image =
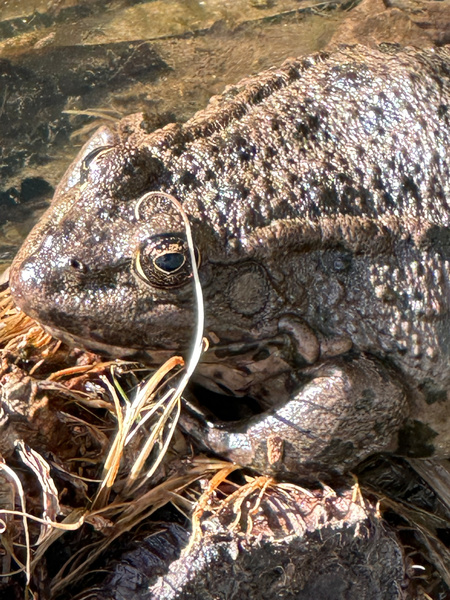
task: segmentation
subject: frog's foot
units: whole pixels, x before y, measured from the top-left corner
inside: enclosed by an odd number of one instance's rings
[[[182,416],[181,425],[204,447],[243,466],[252,468],[265,474],[278,475],[282,474],[300,478],[319,478],[327,475],[344,473],[375,452],[394,450],[397,444],[397,433],[407,415],[406,389],[391,369],[378,361],[367,357],[351,355],[328,360],[302,371],[310,380],[295,392],[289,401],[270,410],[244,421],[220,423],[209,421],[197,411],[192,410]]]

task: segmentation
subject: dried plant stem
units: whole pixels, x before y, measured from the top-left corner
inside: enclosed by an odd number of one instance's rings
[[[0,462],[0,470],[2,470],[9,476],[16,486],[19,496],[22,509],[21,515],[22,517],[25,541],[26,553],[25,572],[27,585],[29,584],[31,575],[31,555],[30,540],[27,520],[25,495],[21,481],[16,474],[2,459]],[[13,514],[13,511],[1,511],[3,514]]]

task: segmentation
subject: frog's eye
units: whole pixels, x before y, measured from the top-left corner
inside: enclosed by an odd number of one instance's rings
[[[158,288],[177,287],[184,285],[191,279],[192,275],[191,263],[189,250],[186,238],[182,234],[170,233],[156,235],[150,238],[142,248],[138,252],[135,258],[134,267],[136,274],[144,281]],[[199,255],[197,249],[195,249],[196,264],[199,265]]]
[[[89,172],[89,168],[93,160],[97,157],[106,152],[111,150],[114,147],[110,146],[99,146],[87,154],[85,158],[82,161],[80,167],[80,185],[84,186],[87,182]]]

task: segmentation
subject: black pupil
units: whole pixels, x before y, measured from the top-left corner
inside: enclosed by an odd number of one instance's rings
[[[167,273],[171,273],[179,269],[183,265],[184,261],[184,255],[179,253],[166,253],[161,255],[155,259],[155,263],[159,269]]]

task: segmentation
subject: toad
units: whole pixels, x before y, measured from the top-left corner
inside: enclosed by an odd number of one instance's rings
[[[233,397],[252,400],[258,407],[227,422],[193,409],[183,416],[183,425],[207,448],[238,463],[269,474],[301,478],[343,473],[374,452],[389,451],[416,457],[450,456],[449,398],[450,382],[449,208],[450,188],[450,50],[442,49],[421,50],[388,46],[372,49],[354,46],[291,61],[229,87],[185,124],[173,123],[151,133],[144,114],[133,115],[100,130],[87,142],[60,183],[50,209],[25,242],[11,268],[10,287],[17,305],[54,335],[74,345],[118,357],[138,359],[152,365],[174,353],[187,353],[193,336],[195,315],[191,260],[182,218],[165,193],[179,200],[190,220],[205,304],[205,333],[210,345],[194,376],[200,385],[220,394],[223,406]]]

